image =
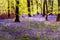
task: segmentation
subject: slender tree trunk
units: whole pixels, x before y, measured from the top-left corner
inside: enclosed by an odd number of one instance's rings
[[[44,0],[43,5],[43,14],[42,14],[44,18],[45,14],[45,8],[46,0]]]
[[[8,18],[10,18],[10,13],[9,4],[9,0],[8,1]]]
[[[57,19],[56,20],[56,21],[60,21],[60,14],[58,11]],[[59,11],[60,11],[59,6],[60,8],[60,0],[58,0],[58,10]]]
[[[48,12],[47,0],[44,0],[44,3],[43,3],[43,18],[46,15],[46,20],[49,20],[47,18],[48,17],[48,14],[47,14]],[[46,11],[45,11],[45,8],[46,8]],[[46,5],[46,7],[45,6]],[[46,12],[47,11],[47,12]]]
[[[50,15],[54,14],[53,13],[53,4],[54,0],[51,0],[51,11]]]
[[[48,15],[52,15],[53,13],[53,4],[54,0],[48,0],[50,7],[51,5],[51,9],[50,12],[52,12]]]
[[[38,11],[38,0],[36,0],[37,8],[37,14],[39,14]]]
[[[19,6],[19,1],[16,0],[16,17],[15,22],[20,22],[19,19],[19,9],[18,4]]]
[[[54,0],[52,0],[52,15],[53,13],[53,4]]]
[[[31,0],[32,10],[33,13],[33,0]]]
[[[28,16],[31,17],[30,11],[31,13],[30,8],[30,0],[27,0],[27,4],[28,10]]]
[[[47,12],[45,12],[46,14],[46,20],[48,20],[48,11],[47,1],[46,2],[46,10]]]
[[[41,15],[42,13],[42,0],[41,1]]]

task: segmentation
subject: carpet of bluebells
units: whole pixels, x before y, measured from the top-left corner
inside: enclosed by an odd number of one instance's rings
[[[38,19],[39,16],[37,16],[37,19],[35,19],[36,18],[36,16],[30,17],[29,19],[28,17],[24,17],[24,18],[20,17],[20,20],[21,20],[20,22],[14,22],[12,20],[14,20],[14,19],[4,19],[4,20],[3,19],[0,19],[0,40],[60,40],[60,22],[56,22],[55,20],[56,20],[56,16],[54,15],[53,16],[50,16],[48,17],[49,20],[47,21],[44,19],[44,17],[42,17],[40,19]],[[37,22],[36,20],[38,20]],[[34,17],[34,20],[33,20]],[[53,18],[55,18],[53,19]],[[39,20],[41,20],[39,21]],[[52,17],[52,18],[51,17]],[[44,19],[44,20],[43,19]],[[26,21],[25,20],[26,20]],[[42,21],[43,20],[43,21]],[[50,20],[51,20],[51,21]],[[53,21],[54,20],[54,21]],[[10,22],[9,22],[10,21]]]

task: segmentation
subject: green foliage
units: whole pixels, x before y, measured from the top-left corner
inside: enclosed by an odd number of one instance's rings
[[[7,40],[7,38],[4,38],[0,37],[0,40]]]
[[[21,39],[24,40],[29,40],[31,39],[27,37],[29,36],[24,35],[24,37],[23,35]]]
[[[31,8],[30,6],[31,13],[30,14],[32,15],[37,13],[37,11],[40,13],[41,13],[41,8],[43,11],[43,1],[45,0],[38,0],[38,9],[37,9],[37,5],[36,0],[33,0],[33,4],[32,6],[30,2],[30,4]],[[19,8],[20,15],[27,14],[28,14],[28,9],[27,4],[27,0],[19,0],[19,6],[18,4]],[[7,13],[8,11],[8,0],[3,0],[5,1],[1,0],[0,1],[0,6],[3,8],[0,8],[2,12],[3,14],[3,12]],[[9,0],[9,5],[10,9],[9,7],[10,11],[11,12],[15,12],[15,8],[16,4],[15,0]],[[54,0],[53,5],[53,13],[58,13],[58,1],[56,0]],[[47,1],[49,14],[50,13],[52,12],[50,11],[51,9],[51,4],[50,6],[48,1]],[[33,6],[33,10],[32,12],[32,8]]]

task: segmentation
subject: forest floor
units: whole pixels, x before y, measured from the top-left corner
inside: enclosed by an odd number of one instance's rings
[[[21,21],[46,21],[45,17],[46,19],[46,16],[42,17],[42,15],[36,15],[31,17],[23,16],[24,17],[20,16],[19,19]],[[48,21],[53,21],[51,22],[56,21],[56,15],[49,15],[48,17]],[[14,22],[15,20],[15,18],[11,19],[0,19],[0,22]]]
[[[54,17],[55,16],[51,16],[47,19],[50,19],[47,21],[46,22],[45,17],[22,17],[24,18],[20,17],[19,20],[20,18],[20,22],[14,22],[15,18],[13,19],[0,19],[0,40],[60,40],[60,22],[56,22],[56,16]]]

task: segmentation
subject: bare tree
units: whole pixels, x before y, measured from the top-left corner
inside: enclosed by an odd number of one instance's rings
[[[58,11],[57,19],[56,20],[56,21],[60,21],[60,14]],[[59,11],[60,11],[59,6],[60,8],[60,0],[58,0],[58,10]]]
[[[16,15],[15,13],[16,17],[15,22],[20,22],[19,19],[19,9],[18,4],[19,6],[19,0],[16,0]]]

